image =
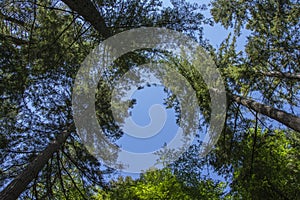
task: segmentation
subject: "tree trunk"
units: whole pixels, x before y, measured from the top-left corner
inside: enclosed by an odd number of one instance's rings
[[[25,190],[28,185],[38,174],[43,168],[51,157],[52,157],[53,153],[58,152],[70,134],[71,130],[67,130],[62,133],[58,136],[57,140],[52,143],[29,164],[22,173],[17,176],[4,190],[0,192],[0,200],[14,200],[18,198],[21,193]],[[111,36],[111,33],[109,29],[106,25],[104,19],[90,0],[62,0],[65,4],[69,6],[71,10],[76,11],[80,15],[94,27],[102,36],[105,39]],[[233,95],[232,97],[234,101],[251,109],[255,111],[265,115],[280,122],[293,129],[300,132],[300,118],[291,114],[254,101],[239,96]],[[280,76],[287,78],[293,78],[292,74],[286,74],[283,76],[282,73],[267,73],[264,75]],[[296,75],[297,79],[299,79],[299,75]]]
[[[95,28],[104,38],[105,39],[111,36],[110,30],[108,28],[105,23],[105,21],[96,8],[90,0],[62,0],[70,9],[76,12],[81,16]]]
[[[33,181],[33,180],[43,168],[48,161],[52,156],[54,152],[58,152],[63,144],[64,144],[67,138],[71,134],[69,129],[58,136],[57,140],[52,143],[29,164],[22,173],[17,176],[4,190],[0,192],[0,200],[14,200],[18,198],[21,193],[25,190],[29,183]],[[111,36],[111,34],[108,28],[105,23],[104,19],[90,0],[61,0],[70,7],[70,9],[76,12],[80,15],[94,27],[102,36],[105,39]]]
[[[66,130],[58,136],[56,140],[49,145],[48,145],[46,149],[41,152],[22,172],[22,173],[17,176],[4,190],[0,192],[0,200],[14,200],[18,198],[21,193],[25,190],[28,185],[38,174],[41,171],[48,161],[52,156],[54,152],[58,152],[70,134],[71,130]]]
[[[296,131],[300,132],[300,117],[298,117],[289,113],[286,112],[257,102],[253,100],[248,99],[240,96],[234,95],[232,95],[232,99],[239,104],[243,105],[257,112],[267,116],[279,122]]]

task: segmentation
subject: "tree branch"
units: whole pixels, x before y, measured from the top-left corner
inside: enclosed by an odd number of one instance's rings
[[[96,8],[92,3],[90,0],[61,0],[67,5],[68,5],[71,10],[75,11],[80,15],[94,27],[102,36],[105,39],[111,36],[111,32],[109,28],[106,26],[104,18],[102,17]]]
[[[25,22],[18,19],[14,18],[10,16],[8,16],[4,14],[0,11],[0,17],[3,18],[3,19],[19,25],[24,27],[28,26],[27,25]]]
[[[0,34],[0,39],[6,39],[10,40],[13,44],[20,46],[22,45],[26,45],[30,44],[30,41],[21,39],[13,36]]]
[[[285,73],[277,71],[273,71],[267,72],[260,71],[259,73],[260,73],[266,76],[273,77],[281,78],[292,79],[300,80],[300,73]]]

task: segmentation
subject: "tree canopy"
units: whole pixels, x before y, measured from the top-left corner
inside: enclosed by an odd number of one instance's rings
[[[26,0],[19,1],[1,0],[0,5],[1,30],[0,35],[0,86],[1,90],[0,135],[0,200],[21,199],[275,199],[300,199],[300,156],[299,152],[300,140],[300,51],[300,5],[298,1],[290,0],[247,1],[243,0],[213,0],[209,9],[214,19],[206,19],[202,13],[209,7],[183,0],[171,0],[171,6],[167,7],[159,0],[127,1],[113,0]],[[160,170],[150,169],[135,179],[128,177],[113,178],[116,171],[95,158],[87,149],[76,132],[72,110],[72,92],[75,78],[81,64],[89,53],[102,41],[121,32],[142,27],[162,27],[180,32],[194,39],[213,59],[224,80],[227,99],[226,120],[220,138],[212,151],[203,158],[198,157],[201,146],[200,136],[196,135],[197,140],[177,161]],[[110,85],[99,81],[95,103],[97,119],[105,134],[111,142],[115,142],[124,134],[119,124],[115,122],[111,107],[112,89],[116,80],[135,66],[154,61],[168,63],[187,80],[195,91],[201,113],[204,117],[204,126],[208,126],[211,115],[209,89],[201,76],[184,57],[174,57],[168,52],[152,49],[144,49],[125,54],[116,60],[106,71]],[[231,31],[216,50],[204,37],[203,26],[218,23]],[[238,51],[236,45],[246,29],[249,33],[243,50]],[[166,103],[171,107],[175,107],[179,118],[181,113],[177,106],[176,98],[170,93]],[[119,113],[121,119],[123,113]]]

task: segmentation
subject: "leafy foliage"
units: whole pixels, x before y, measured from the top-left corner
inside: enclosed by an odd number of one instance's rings
[[[191,186],[187,183],[180,181],[168,168],[161,170],[152,170],[148,171],[141,175],[140,179],[133,180],[129,177],[124,178],[120,177],[117,181],[113,181],[111,184],[111,189],[105,193],[101,192],[94,198],[98,200],[103,199],[138,199],[142,200],[151,199],[193,199],[220,199],[223,193],[224,188],[222,184],[216,184],[211,180],[201,181],[196,185]]]
[[[180,0],[171,0],[172,7],[163,7],[161,1],[155,0],[132,1],[110,0],[101,0],[87,1],[98,13],[89,13],[84,7],[80,10],[72,9],[64,3],[80,1],[39,0],[25,1],[2,0],[0,4],[1,9],[0,14],[0,78],[1,100],[0,109],[0,189],[4,188],[46,148],[52,142],[67,129],[69,137],[49,159],[47,163],[22,194],[20,199],[207,199],[300,199],[300,186],[299,133],[282,126],[266,117],[259,115],[259,111],[244,107],[233,99],[231,95],[238,95],[249,98],[253,98],[269,107],[274,114],[274,108],[281,109],[299,118],[300,90],[299,43],[300,15],[299,2],[292,0],[247,1],[243,0],[213,0],[211,12],[216,22],[233,31],[224,41],[218,50],[213,50],[203,38],[202,25],[212,22],[200,13],[207,7]],[[91,15],[98,14],[102,16],[108,32],[113,35],[129,29],[146,26],[165,27],[182,32],[192,37],[205,48],[209,50],[224,78],[229,101],[225,127],[215,150],[205,158],[199,160],[198,153],[201,142],[196,143],[176,162],[164,170],[149,170],[135,180],[131,178],[120,178],[116,181],[108,181],[112,170],[95,159],[84,147],[74,128],[66,129],[74,124],[71,107],[71,95],[74,79],[80,64],[92,49],[106,37],[95,26],[96,21],[86,20],[81,11]],[[200,74],[183,59],[169,58],[167,52],[160,52],[166,60],[175,64],[176,69],[190,82],[195,91],[206,122],[210,120],[210,96]],[[115,122],[110,111],[111,86],[100,81],[96,95],[96,104],[98,120],[110,140],[114,141],[123,134],[119,127]],[[132,67],[149,62],[155,50],[148,49],[125,54],[108,68],[110,80],[118,79]],[[208,165],[221,177],[225,177],[226,184],[200,175],[204,165]],[[244,51],[237,51],[236,47],[239,37],[245,29],[249,31]],[[172,96],[166,103],[170,106],[176,106],[176,97]]]

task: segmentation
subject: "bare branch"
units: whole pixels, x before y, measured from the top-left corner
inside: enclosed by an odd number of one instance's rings
[[[300,80],[300,73],[285,73],[277,71],[273,71],[267,72],[260,71],[259,73],[260,73],[266,76],[273,77],[282,78],[291,79],[295,79]]]

